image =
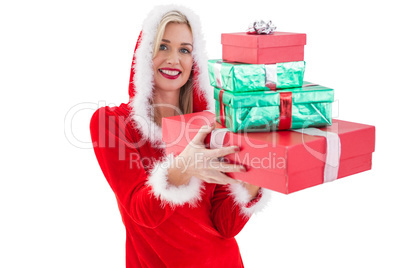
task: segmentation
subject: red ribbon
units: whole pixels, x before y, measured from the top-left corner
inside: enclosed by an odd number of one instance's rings
[[[219,93],[219,97],[220,111],[220,119],[222,126],[226,127],[225,120],[225,113],[223,101],[223,97],[224,89],[221,89]]]
[[[292,120],[292,92],[280,92],[280,103],[279,110],[280,108],[279,122],[278,129],[280,130],[289,129],[291,128]]]
[[[277,87],[276,83],[272,82],[268,81],[270,82],[268,82],[264,85],[271,90],[276,91]]]
[[[291,129],[292,119],[292,92],[280,92],[279,95],[280,99],[280,103],[279,108],[280,109],[279,122],[278,129],[281,130],[287,129]],[[220,116],[220,119],[222,126],[226,127],[225,120],[225,109],[223,101],[223,97],[224,89],[221,89],[219,93]]]

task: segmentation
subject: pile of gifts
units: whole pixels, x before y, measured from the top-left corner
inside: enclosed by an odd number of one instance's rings
[[[241,148],[241,152],[224,157],[227,162],[241,164],[247,168],[247,173],[227,173],[230,177],[286,194],[344,177],[370,169],[375,140],[375,127],[367,125],[332,119],[332,112],[331,108],[334,97],[333,89],[303,81],[305,67],[304,56],[304,46],[306,42],[306,34],[278,32],[268,34],[232,33],[222,34],[222,60],[209,60],[208,69],[211,84],[214,88],[215,114],[208,111],[172,117],[164,118],[162,124],[167,153],[179,154],[187,145],[203,125],[216,122],[217,127],[205,141],[208,148],[216,148],[235,145]]]

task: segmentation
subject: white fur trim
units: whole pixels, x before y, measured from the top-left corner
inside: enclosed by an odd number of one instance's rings
[[[151,186],[153,190],[155,196],[160,200],[168,202],[172,207],[177,206],[181,206],[188,203],[194,207],[201,199],[202,191],[204,187],[202,181],[195,177],[192,177],[187,185],[176,186],[169,184],[168,179],[168,169],[174,161],[174,157],[173,154],[169,154],[166,158],[156,164],[151,172],[151,174],[148,179],[147,184]]]
[[[233,198],[236,205],[240,206],[241,212],[244,216],[251,217],[252,214],[257,213],[263,210],[269,201],[271,197],[271,193],[269,190],[262,188],[262,195],[259,201],[255,204],[249,207],[245,206],[250,202],[251,198],[251,197],[248,191],[243,185],[239,183],[240,184],[232,184],[229,186],[230,194]]]
[[[154,75],[152,63],[152,56],[154,40],[156,35],[157,27],[163,15],[172,10],[177,10],[186,16],[191,25],[193,37],[193,49],[192,53],[194,61],[199,68],[199,75],[197,81],[193,82],[198,83],[203,95],[207,98],[208,109],[214,109],[213,90],[209,83],[207,63],[207,56],[205,52],[205,42],[201,30],[201,24],[198,16],[189,9],[178,5],[167,5],[163,6],[156,6],[149,14],[143,25],[142,36],[142,40],[139,45],[136,52],[136,60],[132,67],[135,68],[134,82],[135,90],[134,98],[130,101],[130,105],[133,109],[131,116],[137,127],[145,138],[154,145],[162,143],[162,128],[155,124],[152,117],[152,108],[149,104],[149,100],[152,98],[154,85],[153,80]]]

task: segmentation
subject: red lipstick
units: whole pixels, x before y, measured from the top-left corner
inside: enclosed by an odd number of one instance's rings
[[[181,72],[179,69],[167,68],[160,68],[162,69],[158,69],[159,73],[164,77],[170,79],[176,79],[180,76]]]

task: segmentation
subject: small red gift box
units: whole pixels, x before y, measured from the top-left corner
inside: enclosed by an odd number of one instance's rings
[[[239,62],[253,64],[271,64],[285,62],[300,61],[304,61],[304,46],[306,43],[306,34],[300,33],[276,32],[267,35],[259,34],[248,34],[244,32],[239,33],[224,33],[221,35],[222,53],[222,58],[226,61]]]
[[[242,164],[247,168],[247,173],[226,173],[230,177],[282,193],[287,194],[323,183],[326,170],[328,165],[327,151],[327,138],[293,131],[264,132],[260,133],[239,133],[225,132],[221,125],[216,122],[216,133],[208,136],[205,141],[208,147],[213,144],[219,143],[223,146],[237,145],[241,148],[240,152],[224,157],[228,162]],[[344,177],[371,169],[372,157],[375,144],[375,127],[373,126],[338,120],[333,120],[332,126],[320,128],[322,133],[335,133],[340,141],[340,156],[334,179]],[[209,112],[203,112],[164,118],[162,122],[163,136],[167,153],[172,153],[176,156],[187,146],[202,126],[215,121],[215,115]]]

